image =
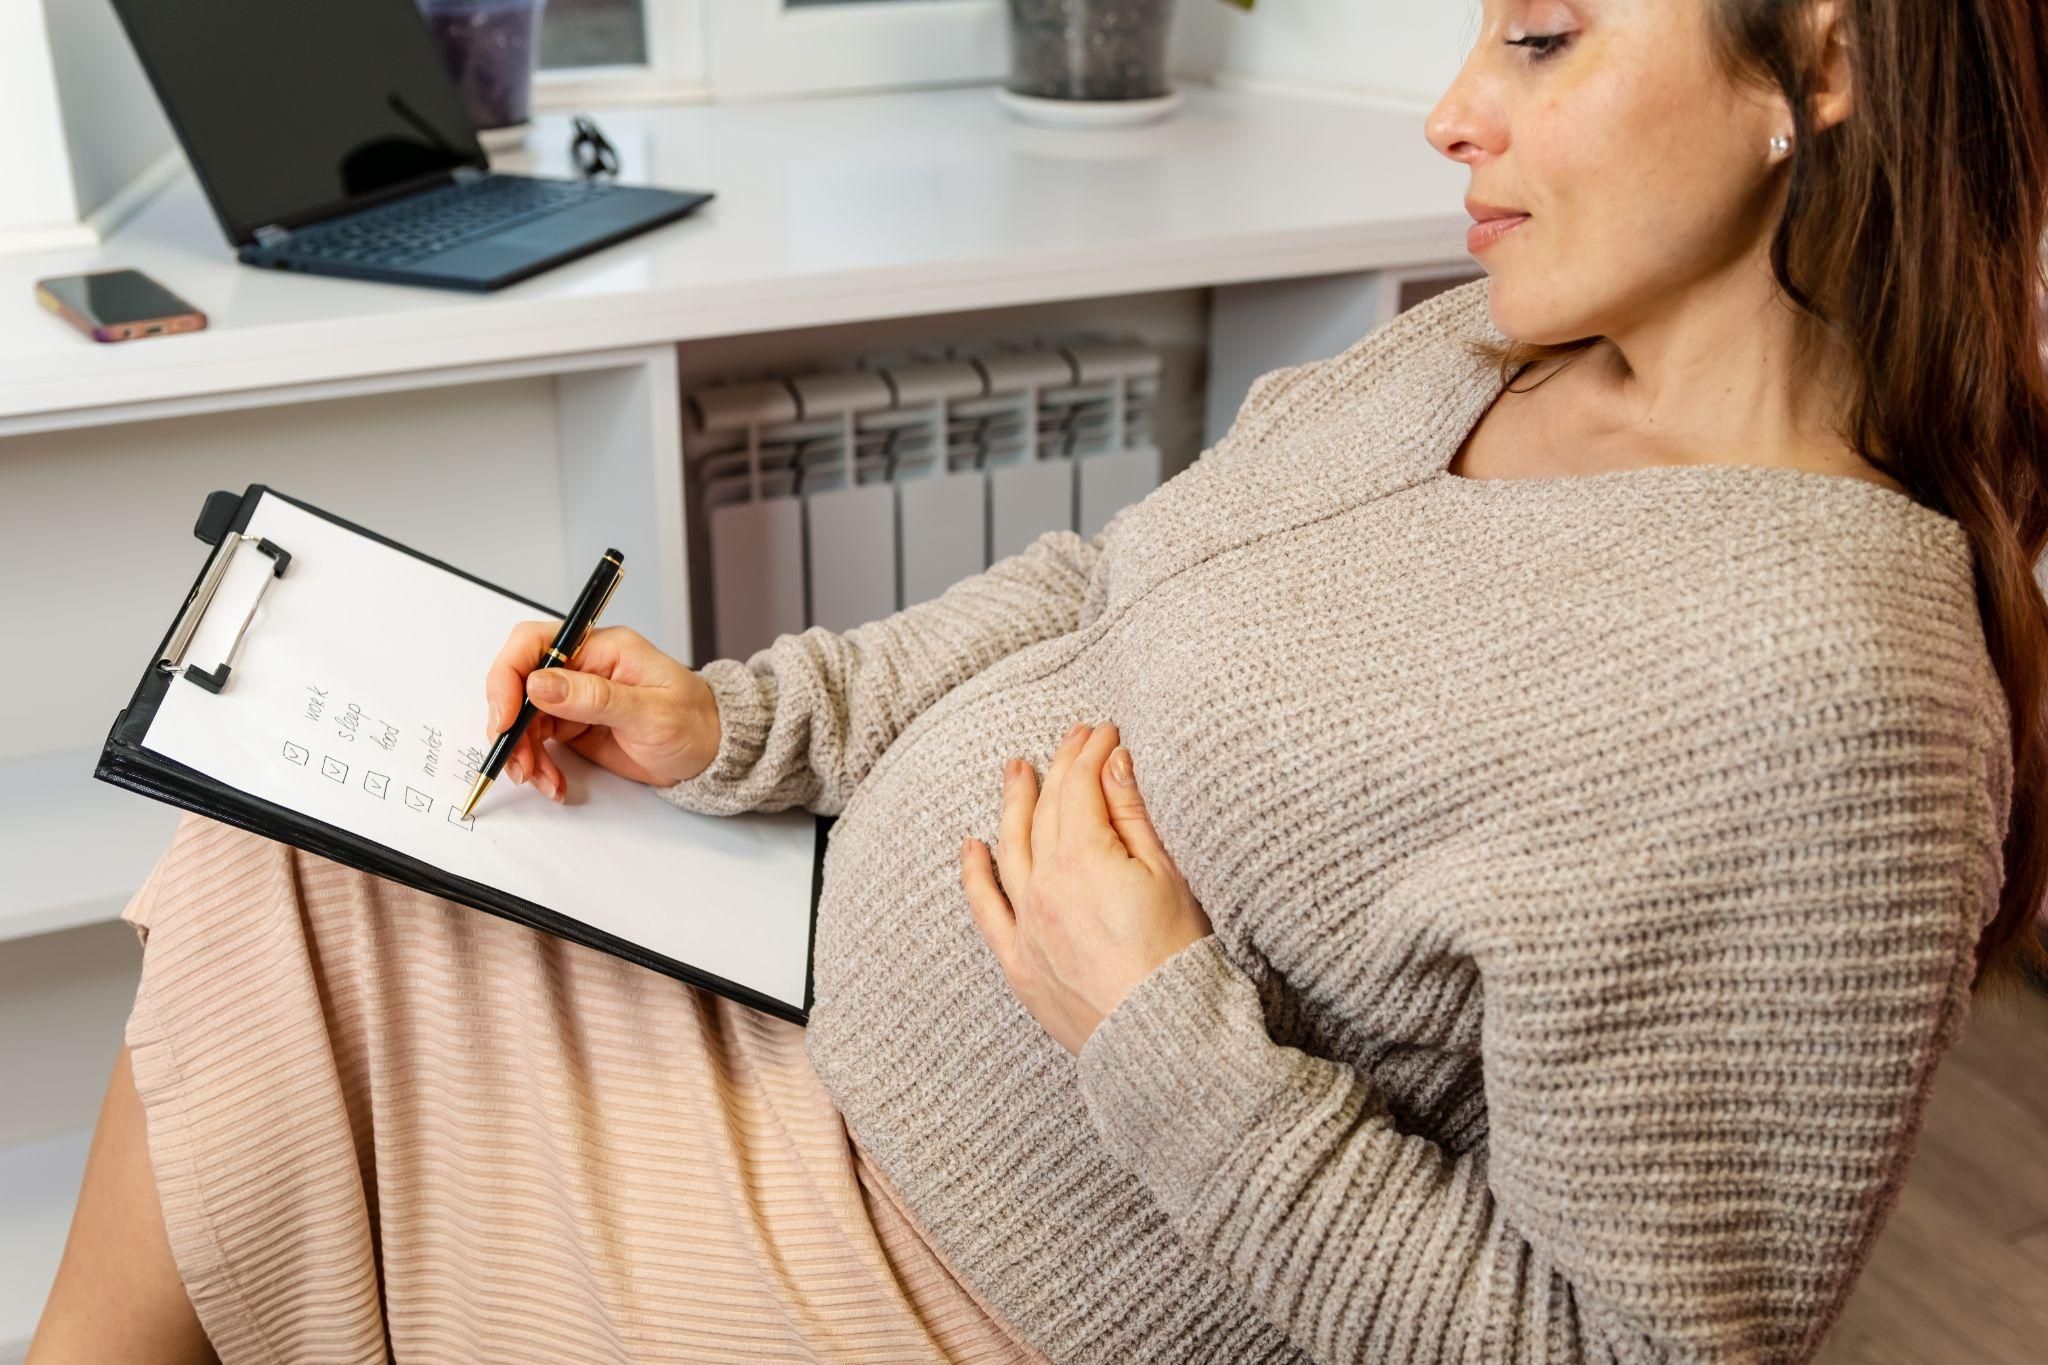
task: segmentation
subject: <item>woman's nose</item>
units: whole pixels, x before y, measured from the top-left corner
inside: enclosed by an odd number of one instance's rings
[[[1498,153],[1505,141],[1505,122],[1484,96],[1483,84],[1474,68],[1474,64],[1469,58],[1427,117],[1425,128],[1426,135],[1432,146],[1449,159],[1469,165],[1486,155]]]

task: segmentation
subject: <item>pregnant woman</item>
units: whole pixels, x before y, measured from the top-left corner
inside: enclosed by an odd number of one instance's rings
[[[1981,995],[2024,965],[2043,888],[2043,597],[2032,575],[2048,530],[2048,401],[2036,311],[2048,176],[2048,40],[2024,0],[1486,0],[1477,44],[1426,126],[1435,148],[1468,168],[1483,280],[1435,296],[1329,359],[1263,375],[1222,443],[1089,540],[1057,531],[932,600],[841,635],[815,628],[692,672],[620,627],[598,631],[573,670],[532,671],[546,622],[516,633],[485,684],[493,733],[526,690],[544,710],[512,773],[574,806],[549,746],[566,745],[687,810],[836,812],[816,941],[816,1009],[804,1030],[603,955],[190,816],[127,913],[146,941],[141,981],[34,1361],[824,1361],[1377,1362],[1806,1361],[1834,1322],[1903,1182],[1933,1074]]]

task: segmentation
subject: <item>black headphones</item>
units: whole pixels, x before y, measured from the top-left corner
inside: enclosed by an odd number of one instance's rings
[[[612,176],[619,172],[620,164],[616,151],[589,116],[578,114],[573,117],[574,133],[571,144],[571,152],[581,174],[587,178],[603,175]]]

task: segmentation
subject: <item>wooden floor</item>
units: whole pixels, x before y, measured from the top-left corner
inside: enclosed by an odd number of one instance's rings
[[[2048,997],[2030,992],[2018,1002],[1978,1004],[1961,1040],[1941,1064],[1909,1181],[1836,1328],[1816,1360],[1822,1365],[2038,1365],[2048,1361]]]

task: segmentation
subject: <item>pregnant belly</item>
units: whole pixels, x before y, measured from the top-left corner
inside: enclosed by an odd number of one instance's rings
[[[884,1097],[919,1088],[911,1072],[931,1070],[935,1057],[945,1060],[955,1021],[1013,1011],[1015,1030],[1038,1035],[1027,1049],[1058,1048],[1019,1004],[975,924],[961,886],[959,845],[968,834],[994,845],[999,829],[1001,764],[1019,754],[1041,770],[1067,727],[1093,715],[1092,671],[1038,656],[1016,656],[944,697],[901,736],[860,787],[831,830],[819,909],[809,1047],[820,1074],[848,1117]]]

